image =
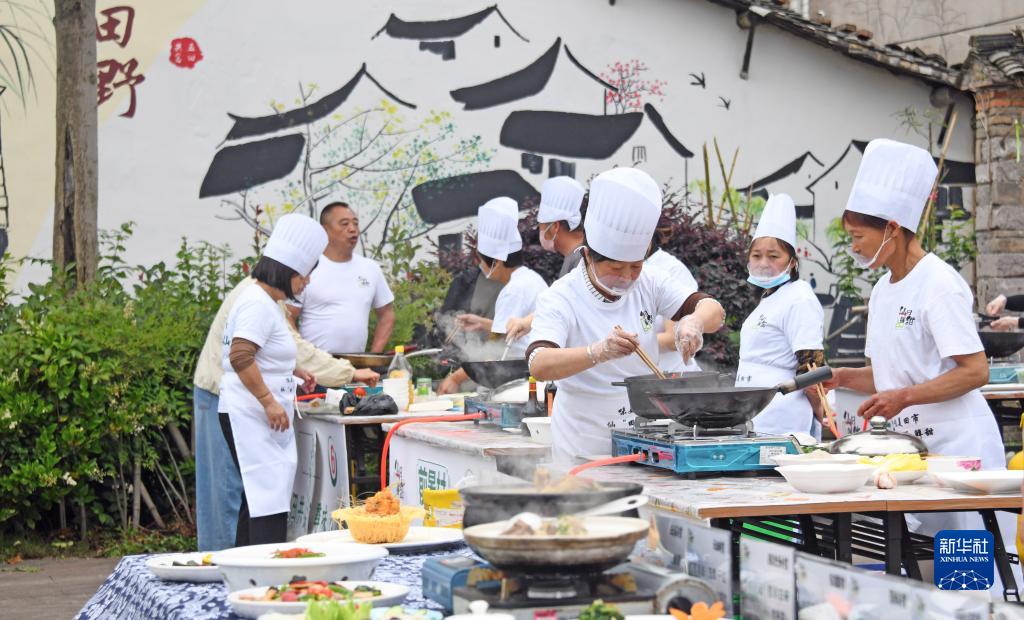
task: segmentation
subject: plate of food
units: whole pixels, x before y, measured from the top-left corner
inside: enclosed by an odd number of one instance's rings
[[[900,484],[910,484],[923,477],[927,472],[927,463],[919,454],[900,453],[883,456],[871,457],[859,457],[858,463],[876,466],[876,472],[890,474],[895,481]]]
[[[146,563],[147,568],[159,578],[168,581],[193,582],[220,582],[222,578],[219,568],[213,562],[211,553],[192,553],[186,554],[162,555],[149,559]]]
[[[402,506],[397,498],[392,493],[389,487],[372,496],[361,505],[335,510],[331,515],[341,529],[346,527],[352,538],[359,543],[379,545],[402,542],[408,534],[413,520],[422,518],[426,514],[424,508],[417,506]]]
[[[980,471],[940,472],[932,474],[947,486],[962,492],[988,494],[1020,493],[1024,479],[1024,471],[1002,470],[984,470]]]
[[[371,613],[371,620],[442,620],[443,616],[441,612],[433,610],[408,608],[397,605],[389,608],[384,608],[378,607],[373,609]]]
[[[377,566],[388,554],[388,550],[382,547],[355,543],[279,543],[239,547],[214,554],[213,560],[219,567],[229,591],[234,591],[254,587],[276,586],[288,582],[297,574],[310,581],[360,581],[369,579]]]
[[[228,601],[235,613],[243,617],[256,618],[268,613],[302,613],[311,602],[334,601],[345,607],[350,598],[357,611],[362,604],[383,606],[399,604],[406,599],[410,589],[404,585],[367,581],[319,581],[293,580],[288,583],[275,586],[250,588],[233,592],[228,597]]]
[[[371,543],[383,546],[393,553],[405,553],[418,552],[436,548],[460,544],[464,542],[462,531],[458,529],[438,527],[410,526],[408,531],[404,538],[395,542]],[[326,542],[330,543],[337,542],[349,543],[357,542],[350,530],[334,530],[325,532],[320,532],[300,537],[294,542],[303,544]]]

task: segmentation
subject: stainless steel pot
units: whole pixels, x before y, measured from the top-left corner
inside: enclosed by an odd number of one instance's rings
[[[880,416],[870,418],[870,430],[847,435],[833,442],[829,450],[832,454],[851,454],[863,456],[885,456],[891,454],[915,453],[925,455],[929,452],[927,446],[920,438],[908,434],[891,431],[886,428],[886,419]]]

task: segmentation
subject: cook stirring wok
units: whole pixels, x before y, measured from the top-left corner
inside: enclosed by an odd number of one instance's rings
[[[610,385],[627,377],[651,373],[635,351],[641,346],[656,362],[661,354],[655,316],[677,321],[672,342],[666,342],[665,350],[688,361],[702,348],[703,334],[717,331],[725,321],[722,306],[710,296],[669,277],[665,272],[646,269],[644,261],[651,252],[654,233],[662,208],[662,196],[658,184],[644,172],[631,168],[616,168],[598,175],[591,184],[582,261],[573,271],[556,282],[538,298],[526,356],[533,376],[542,381],[559,380],[559,391],[553,406],[552,445],[555,458],[562,461],[610,453],[610,428],[629,426],[632,417],[624,388]]]

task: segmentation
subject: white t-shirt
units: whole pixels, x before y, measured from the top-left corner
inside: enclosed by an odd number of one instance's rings
[[[662,249],[658,250],[645,260],[645,267],[662,271],[677,282],[696,291],[699,287],[698,283],[689,270],[678,258]],[[665,372],[694,372],[702,370],[695,360],[691,359],[688,363],[684,364],[681,355],[662,355],[660,367]],[[656,317],[655,330],[660,333],[664,330],[664,317]]]
[[[291,378],[296,366],[297,346],[280,308],[261,286],[250,286],[242,292],[230,313],[222,337],[223,352],[221,365],[224,372],[220,386],[219,412],[237,412],[248,410],[261,414],[264,409],[244,385],[230,364],[230,343],[235,338],[241,338],[252,342],[259,347],[255,357],[257,367],[274,396],[282,403],[287,402],[286,411],[290,411],[294,384]],[[285,390],[289,385],[292,391]]]
[[[371,309],[378,309],[392,302],[394,298],[380,267],[375,261],[355,254],[349,262],[335,262],[322,255],[310,276],[310,283],[296,302],[288,302],[302,309],[299,321],[300,335],[318,348],[333,353],[365,352],[367,347],[369,315]]]
[[[513,271],[508,282],[501,290],[495,302],[495,312],[491,332],[498,334],[505,334],[507,322],[512,318],[519,318],[524,317],[534,312],[538,296],[547,289],[547,284],[541,276],[527,267],[519,267]],[[529,342],[529,335],[517,339],[509,349],[509,358],[522,357]]]
[[[798,366],[796,350],[823,350],[823,308],[808,283],[798,280],[786,284],[762,300],[744,322],[741,331],[739,364],[737,370],[736,385],[740,387],[771,387],[795,377]],[[771,435],[786,435],[798,432],[820,435],[808,400],[801,390],[785,395],[778,394],[753,420],[754,430],[759,433]]]
[[[633,289],[625,296],[611,303],[597,299],[588,285],[584,272],[586,263],[582,261],[574,270],[553,284],[538,300],[530,335],[531,342],[549,341],[563,348],[583,347],[604,339],[617,324],[627,331],[638,334],[641,347],[655,360],[659,358],[655,316],[672,318],[695,289],[681,284],[657,270],[643,269]],[[627,377],[647,374],[651,372],[636,354],[599,364],[576,375],[558,381],[558,392],[554,402],[552,429],[554,454],[560,459],[610,453],[611,446],[610,429],[633,424],[625,388],[610,385]]]
[[[884,275],[874,287],[870,297],[865,354],[870,359],[875,388],[879,392],[922,384],[945,374],[957,365],[951,357],[984,351],[973,318],[973,296],[967,284],[955,270],[935,255],[929,253],[899,282],[891,283],[891,272]],[[940,403],[908,407],[888,422],[894,430],[913,434],[924,440],[931,452],[937,454],[967,454],[981,456],[985,469],[1005,467],[1001,437],[993,416],[979,390],[975,389],[959,397]]]

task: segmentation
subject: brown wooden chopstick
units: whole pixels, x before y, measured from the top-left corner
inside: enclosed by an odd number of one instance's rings
[[[666,375],[662,371],[651,359],[643,349],[643,348],[637,345],[635,352],[655,375],[658,379],[665,379]],[[621,326],[616,325],[615,328],[622,330]]]

